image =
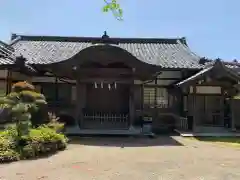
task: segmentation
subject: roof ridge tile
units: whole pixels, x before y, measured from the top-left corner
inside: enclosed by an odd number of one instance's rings
[[[54,36],[34,35],[28,35],[14,34],[14,38],[13,38],[11,43],[15,43],[13,42],[17,40],[16,39],[24,41],[51,41],[70,42],[93,42],[98,41],[104,39],[101,37],[87,37],[81,36],[83,37],[71,36]],[[109,37],[109,40],[114,41],[117,43],[160,43],[173,44],[177,44],[177,41],[183,41],[183,38],[156,38],[144,37],[138,38],[118,37]]]

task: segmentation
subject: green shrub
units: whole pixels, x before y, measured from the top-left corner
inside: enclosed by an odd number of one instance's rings
[[[15,136],[15,132],[11,129],[3,131],[0,134],[0,163],[3,162],[7,162],[19,160],[20,156],[18,152],[16,150],[16,144],[14,136]]]
[[[9,150],[1,151],[0,149],[0,163],[15,161],[18,161],[20,158],[20,156],[18,152],[11,149],[7,149]]]
[[[0,138],[2,141],[3,142],[5,140],[10,143],[11,143],[11,148],[15,148],[16,146],[16,142],[18,134],[17,135],[17,130],[16,125],[11,125],[7,127],[6,130],[5,130],[1,132],[0,133]]]
[[[8,139],[3,135],[1,135],[0,138],[0,151],[4,151],[10,149],[11,149],[12,143],[12,141]]]
[[[33,129],[30,129],[28,134],[20,137],[20,140],[17,134],[16,126],[11,126],[9,127],[4,131],[0,133],[0,162],[13,161],[21,159],[24,159],[33,158],[51,153],[51,154],[64,149],[66,148],[68,139],[63,134],[59,133],[58,134],[54,128],[50,128],[46,125],[42,125],[37,128]],[[19,143],[19,142],[23,142],[24,143]]]
[[[37,157],[38,153],[37,155],[37,151],[35,147],[31,144],[28,144],[22,148],[21,155],[22,158],[25,159]]]
[[[29,134],[29,136],[32,141],[37,140],[39,142],[47,142],[45,143],[53,142],[57,142],[62,141],[60,142],[65,143],[67,142],[67,138],[65,137],[66,136],[60,133],[57,133],[55,130],[48,127],[44,125],[42,126],[41,126],[35,129],[32,129]]]
[[[23,147],[22,156],[25,158],[34,157],[42,155],[49,153],[53,153],[59,150],[65,149],[67,144],[68,139],[62,134],[56,132],[55,130],[44,125],[35,129],[31,129],[28,136],[24,136],[23,138],[27,141],[27,145]]]
[[[12,89],[13,91],[5,97],[0,99],[0,107],[8,111],[7,116],[11,119],[11,123],[16,123],[8,127],[2,132],[0,132],[0,162],[12,161],[22,159],[32,158],[50,153],[53,153],[59,150],[66,148],[68,139],[61,133],[64,127],[64,124],[58,122],[58,118],[53,114],[47,114],[47,105],[45,97],[41,94],[36,92],[34,86],[25,82],[20,82],[13,85]]]

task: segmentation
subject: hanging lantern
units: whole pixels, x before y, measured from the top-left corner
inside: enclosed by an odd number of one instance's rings
[[[115,81],[114,86],[114,88],[117,89],[117,85]]]
[[[111,90],[111,85],[109,83],[108,86],[109,90]]]
[[[97,87],[97,83],[95,81],[94,86],[96,89]]]
[[[101,88],[103,88],[103,82],[101,82]]]

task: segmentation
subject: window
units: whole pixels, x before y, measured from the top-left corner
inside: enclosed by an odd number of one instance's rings
[[[154,106],[155,102],[155,88],[150,88],[144,87],[143,95],[144,97],[143,96],[144,105],[150,106]]]
[[[143,95],[144,105],[149,106],[152,108],[155,106],[155,94],[156,96],[156,104],[158,108],[164,108],[168,107],[168,93],[166,88],[157,88],[155,93],[155,88],[153,87],[144,87],[144,91]]]
[[[156,94],[157,102],[157,106],[160,108],[167,108],[168,106],[168,93],[166,88],[157,88],[157,96]]]

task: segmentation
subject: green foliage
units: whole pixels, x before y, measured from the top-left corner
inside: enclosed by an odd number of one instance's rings
[[[59,133],[58,134],[55,130],[43,125],[35,129],[31,129],[31,130],[28,136],[24,136],[23,138],[27,143],[28,144],[24,146],[22,150],[22,157],[25,158],[36,157],[44,154],[51,153],[55,152],[59,150],[65,149],[67,145],[67,139],[63,134]]]
[[[240,99],[240,95],[239,94],[235,96],[232,98],[238,100]]]
[[[0,149],[0,163],[2,162],[6,162],[17,161],[21,158],[20,157],[19,153],[11,149],[7,149],[9,150],[1,151]]]
[[[13,143],[15,139],[16,140],[18,135],[17,130],[17,128],[15,124],[13,124],[8,126],[7,126],[5,130],[0,133],[0,136],[7,138],[7,139],[12,141]]]
[[[15,161],[20,159],[20,155],[19,154],[16,150],[16,142],[17,132],[15,128],[9,127],[7,130],[0,132],[0,162],[4,162]]]
[[[61,133],[57,133],[55,129],[49,128],[48,125],[42,125],[37,128],[31,129],[30,129],[28,134],[20,137],[17,134],[17,128],[16,126],[12,126],[8,128],[4,131],[0,133],[0,163],[2,162],[15,161],[21,159],[35,158],[39,156],[45,155],[51,153],[53,153],[66,148],[68,139],[62,134]],[[23,142],[24,143],[19,143],[19,142]],[[57,124],[57,122],[54,123]]]
[[[32,126],[36,126],[43,123],[48,121],[47,110],[47,105],[46,98],[41,94],[35,91],[35,90],[34,86],[24,81],[25,82],[21,82],[15,83],[12,87],[12,92],[5,97],[1,98],[0,101],[0,107],[8,110],[8,116],[10,117],[11,121],[17,123],[17,124],[27,128],[27,124],[31,124],[26,122],[31,120]],[[25,122],[22,124],[20,123]]]
[[[38,143],[46,143],[62,141],[64,143],[66,143],[66,140],[64,135],[60,133],[56,133],[56,131],[55,130],[48,127],[44,125],[41,126],[35,129],[31,129],[28,136],[25,136],[25,138],[33,143],[37,142]]]
[[[3,109],[8,111],[7,115],[11,118],[11,122],[15,124],[7,127],[4,131],[0,132],[0,162],[13,161],[21,159],[34,158],[45,154],[52,153],[62,149],[66,148],[67,142],[67,138],[61,133],[64,127],[64,124],[59,123],[57,117],[53,114],[48,114],[47,109],[47,105],[46,98],[41,94],[36,92],[34,86],[25,82],[20,82],[12,85],[12,92],[5,97],[0,99],[0,105]]]
[[[122,19],[123,17],[123,11],[121,7],[120,6],[120,5],[117,0],[105,0],[103,1],[107,4],[103,7],[103,12],[107,12],[111,11],[115,17],[119,20],[124,20]]]

